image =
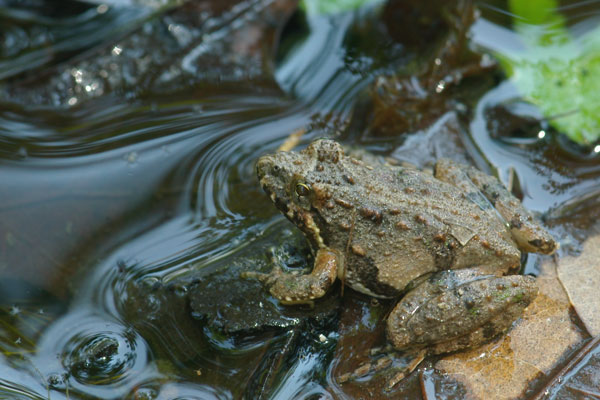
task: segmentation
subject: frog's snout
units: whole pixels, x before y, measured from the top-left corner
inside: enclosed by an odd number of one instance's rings
[[[288,207],[289,197],[286,192],[286,183],[289,179],[288,173],[284,167],[279,164],[277,157],[270,155],[266,155],[259,158],[256,164],[256,170],[258,179],[263,189],[278,209],[285,213],[288,211]]]
[[[269,156],[262,156],[257,162],[256,167],[256,171],[259,182],[265,192],[270,195],[273,201],[276,199],[271,196],[276,189],[275,184],[276,180],[273,175],[277,175],[279,172],[279,167],[275,166],[274,168],[272,161]]]
[[[271,168],[272,163],[269,156],[263,156],[258,159],[256,166],[256,172],[259,180],[262,181],[262,180],[269,172]]]

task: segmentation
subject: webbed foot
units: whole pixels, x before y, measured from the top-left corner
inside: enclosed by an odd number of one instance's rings
[[[286,273],[278,266],[276,267],[268,274],[253,272],[248,272],[242,273],[242,278],[252,278],[257,279],[263,283],[269,290],[269,292],[283,304],[311,304],[314,300],[323,296],[335,281],[337,274],[337,268],[339,261],[337,254],[333,251],[326,249],[320,249],[316,254],[314,267],[312,272],[307,275],[298,275]]]

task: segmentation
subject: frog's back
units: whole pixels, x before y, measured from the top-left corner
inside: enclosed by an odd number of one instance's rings
[[[352,182],[351,188],[338,188],[333,193],[333,206],[323,215],[328,222],[329,232],[323,232],[329,239],[329,246],[344,252],[346,256],[345,282],[356,290],[375,296],[392,297],[399,295],[411,281],[434,271],[475,267],[480,267],[482,272],[501,273],[519,264],[520,254],[513,242],[509,233],[491,205],[467,197],[459,189],[418,170],[403,168],[361,168],[348,168],[346,180]],[[340,229],[346,234],[336,234],[336,229]]]

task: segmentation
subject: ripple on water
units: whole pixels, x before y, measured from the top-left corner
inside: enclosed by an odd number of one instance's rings
[[[277,142],[295,130],[310,123],[312,113],[335,113],[343,118],[370,77],[347,69],[342,49],[346,30],[357,20],[349,14],[340,21],[318,19],[307,43],[325,43],[314,48],[307,44],[298,58],[290,57],[277,75],[283,88],[301,99],[290,99],[275,83],[250,83],[238,89],[208,83],[185,92],[128,101],[106,93],[87,102],[79,102],[70,112],[42,109],[32,111],[14,104],[0,111],[0,181],[11,190],[3,192],[0,223],[17,237],[0,254],[0,263],[30,270],[29,278],[54,291],[63,290],[71,294],[69,310],[46,329],[38,341],[32,366],[23,368],[31,376],[41,376],[59,398],[68,389],[71,397],[121,398],[135,394],[135,398],[233,398],[233,392],[264,372],[259,365],[264,349],[207,349],[197,321],[177,323],[190,320],[185,302],[164,301],[158,289],[186,270],[207,268],[218,262],[227,267],[229,256],[261,235],[277,213],[257,184],[253,164],[261,154],[277,149]],[[302,386],[309,378],[300,367],[294,377],[294,388]],[[68,80],[79,79],[79,70],[69,70]],[[174,363],[185,360],[170,369],[160,364],[165,359]],[[29,388],[37,387],[30,381],[15,379]],[[175,320],[171,310],[186,316]],[[166,316],[157,314],[166,307]],[[37,392],[46,397],[42,386]]]
[[[177,383],[171,383],[160,386],[156,385],[149,385],[136,389],[134,396],[136,400],[139,399],[161,399],[165,398],[176,400],[200,400],[223,399],[230,399],[234,398],[229,391],[213,387],[207,385],[195,384],[187,382],[179,382]]]
[[[91,314],[89,309],[70,313],[57,321],[45,332],[39,343],[38,352],[33,362],[52,388],[68,390],[72,393],[86,394],[106,398],[122,397],[142,383],[159,378],[155,368],[148,360],[149,351],[144,340],[133,330],[105,316]]]
[[[118,304],[132,294],[125,286],[139,279],[159,284],[182,272],[193,262],[200,268],[226,256],[252,239],[276,212],[272,207],[257,207],[257,202],[269,203],[255,181],[254,162],[262,153],[276,149],[276,141],[309,121],[308,112],[274,92],[269,96],[241,95],[176,103],[165,100],[148,109],[111,107],[112,112],[82,108],[62,130],[49,115],[41,117],[44,122],[22,119],[33,134],[27,140],[27,156],[14,162],[8,161],[0,172],[0,177],[14,189],[5,199],[5,223],[18,229],[23,238],[36,233],[39,225],[24,223],[32,217],[43,221],[47,230],[53,232],[51,244],[37,243],[50,249],[30,263],[23,263],[22,253],[38,256],[38,247],[28,251],[18,242],[1,256],[13,257],[6,265],[46,265],[49,257],[56,261],[40,274],[37,269],[31,275],[49,287],[74,285],[77,289],[68,313],[51,324],[38,341],[38,352],[33,362],[45,383],[58,391],[104,398],[124,396],[136,387],[155,393],[169,393],[169,386],[191,395],[194,390],[199,398],[228,398],[227,390],[190,384],[160,386],[154,351],[173,353],[175,361],[195,352],[189,340],[203,334],[196,326],[189,326],[183,341],[180,328],[167,319],[152,320],[152,312],[164,303],[145,288],[139,297],[147,302],[133,305],[144,314],[127,314],[128,310]],[[6,128],[14,134],[2,135],[2,139],[17,145],[20,126]],[[73,284],[75,274],[52,272],[52,267],[64,269],[77,266],[79,281]],[[216,379],[222,379],[226,368],[221,366]],[[65,220],[69,229],[64,238],[58,233],[65,231]],[[132,163],[125,155],[136,153]],[[213,361],[207,359],[202,365],[207,368]],[[54,129],[42,129],[46,122]],[[146,340],[156,339],[149,348]],[[58,251],[61,240],[66,249]]]

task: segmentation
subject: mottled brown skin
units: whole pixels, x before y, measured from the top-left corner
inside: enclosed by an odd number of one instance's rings
[[[314,142],[301,152],[282,152],[261,157],[257,164],[257,172],[261,185],[279,209],[306,234],[315,252],[315,267],[310,275],[287,275],[277,268],[270,274],[247,274],[265,282],[272,295],[285,304],[307,303],[324,295],[337,277],[353,289],[378,298],[393,298],[406,294],[388,317],[388,338],[397,350],[424,349],[433,354],[453,351],[485,342],[508,328],[537,294],[537,288],[532,277],[503,275],[519,269],[521,250],[551,254],[558,246],[553,239],[497,180],[473,168],[456,164],[449,160],[439,160],[434,176],[411,168],[369,165],[345,155],[341,146],[333,140],[320,139]]]

